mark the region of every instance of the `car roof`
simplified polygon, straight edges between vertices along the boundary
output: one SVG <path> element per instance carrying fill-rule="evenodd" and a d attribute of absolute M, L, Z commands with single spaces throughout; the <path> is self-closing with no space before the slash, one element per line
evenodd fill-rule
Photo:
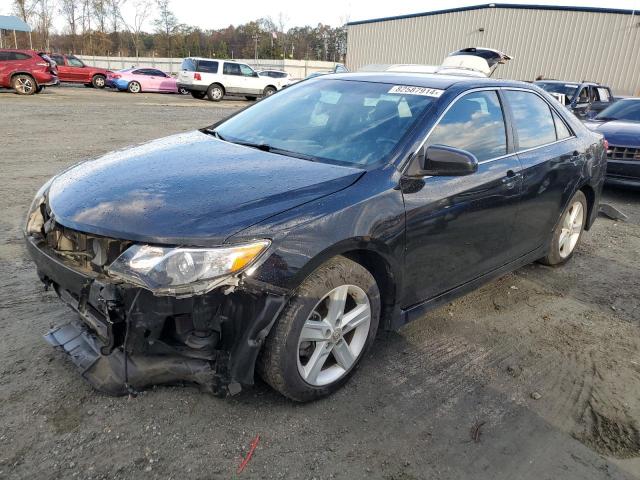
<path fill-rule="evenodd" d="M 354 73 L 347 73 L 323 75 L 317 78 L 328 79 L 339 79 L 405 85 L 441 89 L 446 89 L 454 85 L 462 85 L 469 88 L 499 86 L 512 86 L 533 88 L 530 83 L 508 80 L 493 79 L 489 78 L 465 76 L 441 74 L 419 73 L 387 72 L 356 72 Z"/>
<path fill-rule="evenodd" d="M 546 83 L 567 84 L 585 85 L 589 85 L 606 86 L 597 82 L 585 81 L 572 81 L 552 79 L 546 80 L 548 79 L 544 79 L 542 80 L 538 80 L 534 83 L 542 83 L 542 82 Z"/>

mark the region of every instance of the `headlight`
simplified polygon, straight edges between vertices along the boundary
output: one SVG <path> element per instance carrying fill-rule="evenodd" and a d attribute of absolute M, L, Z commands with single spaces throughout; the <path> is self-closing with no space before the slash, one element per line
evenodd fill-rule
<path fill-rule="evenodd" d="M 134 245 L 121 254 L 107 269 L 110 276 L 144 287 L 158 295 L 198 294 L 205 293 L 221 283 L 223 277 L 240 272 L 253 265 L 270 244 L 266 239 L 249 244 L 216 248 L 170 248 L 145 245 Z"/>
<path fill-rule="evenodd" d="M 45 183 L 37 192 L 28 210 L 25 225 L 25 232 L 30 235 L 38 233 L 41 233 L 44 219 L 40 211 L 40 207 L 45 201 L 45 196 L 50 186 L 57 176 L 54 176 Z"/>

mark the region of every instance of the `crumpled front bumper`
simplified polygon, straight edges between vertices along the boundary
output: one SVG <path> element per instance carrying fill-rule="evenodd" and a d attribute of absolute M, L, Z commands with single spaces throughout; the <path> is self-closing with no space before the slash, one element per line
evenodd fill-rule
<path fill-rule="evenodd" d="M 35 236 L 26 236 L 27 248 L 37 267 L 38 275 L 45 285 L 54 289 L 60 298 L 79 314 L 79 318 L 52 330 L 44 336 L 49 343 L 64 350 L 88 382 L 101 392 L 116 395 L 158 384 L 193 383 L 205 390 L 220 395 L 239 392 L 242 385 L 253 384 L 255 363 L 264 340 L 286 302 L 287 293 L 247 279 L 241 279 L 238 286 L 221 287 L 203 295 L 180 298 L 154 296 L 151 292 L 132 285 L 117 283 L 102 275 L 73 268 Z"/>

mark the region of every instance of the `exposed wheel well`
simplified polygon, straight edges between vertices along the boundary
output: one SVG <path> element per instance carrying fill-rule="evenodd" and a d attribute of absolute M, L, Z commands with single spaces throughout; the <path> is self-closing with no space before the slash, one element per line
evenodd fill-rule
<path fill-rule="evenodd" d="M 586 197 L 587 203 L 587 219 L 590 219 L 592 214 L 595 203 L 595 192 L 593 188 L 589 185 L 584 184 L 580 189 Z M 587 230 L 591 227 L 588 221 L 585 229 Z"/>
<path fill-rule="evenodd" d="M 36 84 L 37 86 L 38 84 L 38 83 L 34 76 L 31 73 L 27 72 L 22 72 L 18 71 L 11 74 L 10 79 L 10 83 L 13 82 L 13 78 L 18 75 L 25 75 L 31 77 Z"/>
<path fill-rule="evenodd" d="M 354 250 L 341 254 L 345 257 L 361 265 L 369 271 L 373 276 L 377 284 L 380 291 L 381 303 L 381 327 L 386 328 L 389 326 L 393 312 L 393 308 L 396 302 L 396 284 L 394 276 L 390 266 L 384 258 L 379 254 L 370 250 Z"/>

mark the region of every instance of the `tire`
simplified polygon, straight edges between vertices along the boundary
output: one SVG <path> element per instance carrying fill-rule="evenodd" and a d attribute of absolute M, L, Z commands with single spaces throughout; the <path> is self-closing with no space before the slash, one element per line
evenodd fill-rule
<path fill-rule="evenodd" d="M 32 95 L 36 93 L 38 87 L 37 83 L 34 78 L 29 75 L 23 74 L 18 74 L 13 77 L 11 81 L 11 86 L 18 95 Z"/>
<path fill-rule="evenodd" d="M 207 98 L 211 101 L 218 102 L 222 100 L 224 95 L 224 88 L 219 84 L 213 84 L 208 87 L 206 94 Z"/>
<path fill-rule="evenodd" d="M 42 93 L 45 89 L 46 87 L 43 85 L 36 87 L 36 94 Z"/>
<path fill-rule="evenodd" d="M 245 96 L 246 99 L 250 101 L 254 101 L 258 99 L 257 98 L 256 96 Z"/>
<path fill-rule="evenodd" d="M 184 88 L 178 88 L 178 93 L 182 95 L 188 95 L 190 94 L 189 90 L 188 90 Z"/>
<path fill-rule="evenodd" d="M 577 191 L 569 202 L 554 230 L 548 250 L 549 253 L 544 258 L 540 259 L 540 263 L 551 266 L 557 266 L 566 263 L 573 255 L 578 244 L 582 237 L 587 218 L 588 209 L 586 197 L 582 191 Z"/>
<path fill-rule="evenodd" d="M 102 89 L 105 88 L 106 80 L 105 76 L 101 75 L 94 75 L 92 79 L 91 83 L 94 88 Z"/>
<path fill-rule="evenodd" d="M 300 286 L 281 314 L 266 340 L 258 361 L 257 369 L 262 378 L 273 388 L 290 399 L 302 402 L 312 401 L 329 395 L 341 387 L 351 376 L 373 342 L 377 331 L 380 314 L 380 294 L 375 280 L 369 271 L 360 265 L 344 257 L 338 256 L 328 261 L 312 273 Z M 331 315 L 333 304 L 336 312 L 347 310 L 345 316 L 351 315 L 361 323 L 350 323 L 341 316 Z M 346 302 L 337 301 L 341 296 L 347 298 Z M 304 336 L 315 338 L 319 340 L 304 340 Z M 332 323 L 331 316 L 340 320 Z M 346 331 L 347 325 L 351 325 L 351 329 Z M 314 358 L 323 360 L 314 362 Z"/>
<path fill-rule="evenodd" d="M 130 93 L 140 93 L 141 91 L 141 86 L 138 81 L 133 81 L 129 83 L 127 87 L 127 91 Z"/>
<path fill-rule="evenodd" d="M 196 99 L 204 99 L 204 98 L 207 94 L 206 92 L 196 91 L 191 91 L 191 96 Z"/>
<path fill-rule="evenodd" d="M 275 88 L 271 86 L 266 86 L 263 92 L 263 96 L 266 97 L 273 95 L 277 91 Z"/>

